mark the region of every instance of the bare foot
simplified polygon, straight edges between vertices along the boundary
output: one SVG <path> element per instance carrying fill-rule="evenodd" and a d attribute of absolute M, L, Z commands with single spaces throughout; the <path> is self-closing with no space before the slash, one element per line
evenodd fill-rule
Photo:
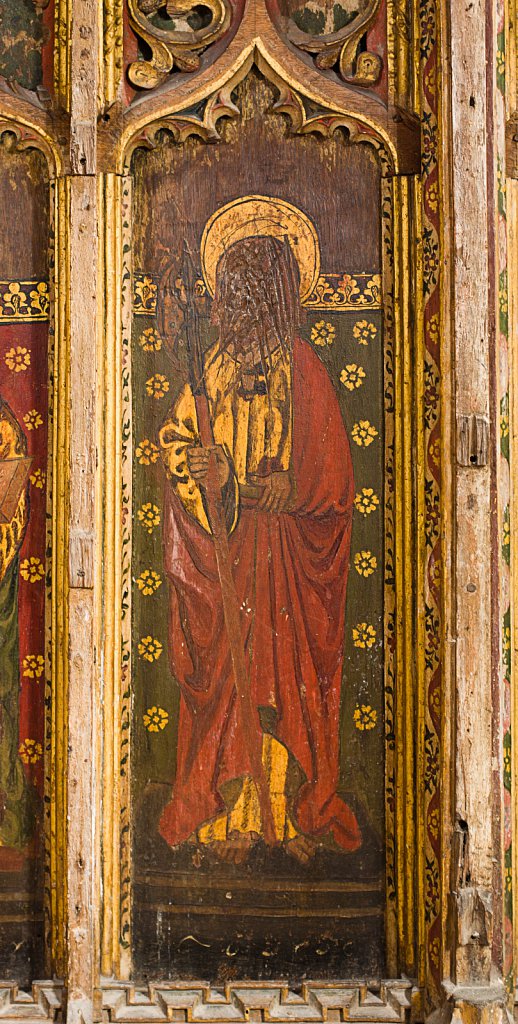
<path fill-rule="evenodd" d="M 316 852 L 316 842 L 303 835 L 298 835 L 284 844 L 287 852 L 302 864 L 308 864 Z"/>
<path fill-rule="evenodd" d="M 220 860 L 232 864 L 239 865 L 244 864 L 248 857 L 255 840 L 255 836 L 251 833 L 243 834 L 238 834 L 224 841 L 216 841 L 210 844 L 209 848 Z"/>

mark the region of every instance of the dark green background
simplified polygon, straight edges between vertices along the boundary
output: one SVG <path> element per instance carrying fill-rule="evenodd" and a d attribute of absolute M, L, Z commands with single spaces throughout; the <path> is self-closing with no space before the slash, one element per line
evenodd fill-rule
<path fill-rule="evenodd" d="M 311 311 L 301 332 L 309 342 L 313 325 L 321 321 L 332 324 L 336 332 L 333 346 L 315 348 L 331 376 L 350 438 L 357 494 L 363 487 L 372 487 L 379 498 L 379 507 L 366 517 L 354 512 L 350 570 L 348 582 L 341 725 L 341 789 L 355 794 L 365 803 L 373 825 L 382 835 L 384 815 L 383 670 L 383 465 L 384 461 L 383 350 L 381 310 L 360 309 L 352 312 Z M 133 580 L 147 567 L 161 574 L 164 583 L 154 595 L 145 597 L 133 583 L 132 612 L 134 717 L 133 722 L 133 784 L 136 806 L 148 782 L 173 782 L 175 769 L 179 691 L 168 664 L 168 602 L 162 555 L 162 523 L 149 536 L 136 516 L 143 502 L 154 502 L 162 511 L 165 476 L 161 461 L 149 466 L 139 465 L 135 458 L 133 490 Z M 134 316 L 132 354 L 134 451 L 144 437 L 157 443 L 157 433 L 187 375 L 183 370 L 174 372 L 166 351 L 144 352 L 138 341 L 145 329 L 157 324 L 153 316 Z M 371 649 L 357 649 L 352 644 L 352 627 L 363 620 L 375 626 L 378 641 Z M 148 733 L 143 724 L 143 713 L 154 704 L 167 710 L 170 722 L 162 733 Z M 358 447 L 351 437 L 352 426 L 360 419 L 367 419 L 378 429 L 378 435 L 369 447 Z M 352 563 L 355 552 L 368 548 L 377 558 L 378 570 L 367 579 L 359 576 Z M 138 656 L 138 639 L 149 634 L 161 641 L 164 650 L 158 661 L 150 663 Z M 361 387 L 350 392 L 340 382 L 340 371 L 350 362 L 362 366 L 367 374 Z M 368 704 L 377 711 L 376 728 L 359 732 L 352 717 L 357 704 Z M 171 384 L 167 396 L 159 400 L 147 396 L 145 383 L 154 373 L 162 373 Z M 361 319 L 376 325 L 377 335 L 366 347 L 353 337 L 353 327 Z M 135 815 L 135 827 L 138 831 L 139 814 Z"/>
<path fill-rule="evenodd" d="M 46 34 L 41 13 L 36 9 L 33 0 L 0 0 L 0 74 L 7 79 L 16 81 L 26 88 L 35 89 L 42 83 L 42 57 L 41 50 Z"/>

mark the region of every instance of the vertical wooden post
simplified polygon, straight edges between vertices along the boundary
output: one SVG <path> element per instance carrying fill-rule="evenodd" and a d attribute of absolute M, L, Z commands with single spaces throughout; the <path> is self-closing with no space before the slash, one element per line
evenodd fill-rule
<path fill-rule="evenodd" d="M 96 1018 L 94 993 L 97 979 L 97 896 L 96 838 L 98 696 L 95 638 L 96 581 L 100 559 L 96 549 L 97 439 L 96 416 L 98 301 L 98 214 L 96 144 L 100 45 L 99 6 L 96 0 L 75 0 L 68 29 L 70 36 L 70 109 L 71 119 L 70 168 L 69 286 L 70 290 L 69 340 L 70 362 L 70 470 L 69 611 L 68 764 L 67 819 L 68 840 L 66 881 L 67 893 L 66 1017 L 68 1024 L 90 1024 Z"/>
<path fill-rule="evenodd" d="M 452 919 L 452 982 L 448 991 L 455 1014 L 472 1018 L 489 1012 L 494 1020 L 505 1013 L 505 990 L 492 968 L 493 918 L 493 782 L 491 757 L 493 734 L 493 677 L 496 657 L 493 626 L 498 622 L 497 586 L 498 564 L 494 556 L 496 518 L 493 514 L 492 460 L 499 442 L 491 398 L 495 383 L 495 336 L 494 319 L 495 241 L 494 188 L 496 173 L 492 129 L 492 75 L 487 78 L 487 67 L 493 68 L 494 0 L 476 0 L 472 3 L 450 5 L 453 222 L 453 315 L 455 370 L 454 388 L 457 437 L 455 484 L 455 698 L 455 840 L 451 893 Z"/>

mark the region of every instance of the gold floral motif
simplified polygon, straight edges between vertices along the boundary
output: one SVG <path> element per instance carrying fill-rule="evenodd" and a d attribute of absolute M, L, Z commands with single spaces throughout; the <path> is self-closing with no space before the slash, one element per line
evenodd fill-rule
<path fill-rule="evenodd" d="M 43 420 L 40 414 L 37 410 L 33 409 L 23 416 L 23 420 L 28 430 L 30 431 L 38 429 L 42 424 Z"/>
<path fill-rule="evenodd" d="M 19 315 L 22 309 L 27 306 L 27 297 L 25 292 L 23 291 L 19 282 L 11 282 L 2 297 L 4 308 L 8 309 L 15 315 Z"/>
<path fill-rule="evenodd" d="M 149 275 L 135 276 L 134 295 L 134 305 L 135 311 L 139 311 L 154 312 L 156 309 L 157 293 L 157 285 Z"/>
<path fill-rule="evenodd" d="M 358 286 L 357 279 L 348 274 L 341 275 L 320 275 L 314 290 L 305 304 L 313 308 L 326 308 L 349 307 L 361 304 L 359 300 L 362 295 Z"/>
<path fill-rule="evenodd" d="M 503 524 L 502 546 L 506 547 L 510 546 L 510 524 L 507 519 Z"/>
<path fill-rule="evenodd" d="M 164 397 L 169 390 L 169 383 L 164 375 L 157 373 L 146 381 L 146 390 L 148 395 L 156 399 L 160 399 Z"/>
<path fill-rule="evenodd" d="M 310 310 L 345 311 L 363 309 L 382 309 L 381 275 L 336 273 L 334 274 L 320 274 L 316 285 L 309 297 L 302 304 Z M 138 315 L 155 315 L 157 308 L 157 285 L 150 274 L 135 274 L 134 281 L 133 310 Z M 199 293 L 202 294 L 205 290 L 204 282 L 199 282 Z"/>
<path fill-rule="evenodd" d="M 440 454 L 441 450 L 440 441 L 437 439 L 429 444 L 429 454 L 433 462 L 437 465 L 439 465 L 440 459 Z"/>
<path fill-rule="evenodd" d="M 509 436 L 509 419 L 507 415 L 502 415 L 500 421 L 500 428 L 501 438 L 504 439 Z"/>
<path fill-rule="evenodd" d="M 377 711 L 369 705 L 362 704 L 361 706 L 357 705 L 354 711 L 353 716 L 354 723 L 356 728 L 361 731 L 369 731 L 375 728 L 377 720 Z"/>
<path fill-rule="evenodd" d="M 439 318 L 438 314 L 434 314 L 430 319 L 428 326 L 428 333 L 430 338 L 432 342 L 437 343 L 439 336 Z"/>
<path fill-rule="evenodd" d="M 137 513 L 139 520 L 148 533 L 152 534 L 154 527 L 160 524 L 161 517 L 159 508 L 155 504 L 148 502 L 141 506 Z"/>
<path fill-rule="evenodd" d="M 432 212 L 436 212 L 438 207 L 438 203 L 439 195 L 438 187 L 436 182 L 432 182 L 427 189 L 426 196 L 428 204 Z"/>
<path fill-rule="evenodd" d="M 44 576 L 44 568 L 41 560 L 36 557 L 28 557 L 21 562 L 20 569 L 20 573 L 22 577 L 26 582 L 33 583 L 40 581 Z"/>
<path fill-rule="evenodd" d="M 376 641 L 376 631 L 372 625 L 363 622 L 357 624 L 352 630 L 353 643 L 355 647 L 362 649 L 371 648 Z"/>
<path fill-rule="evenodd" d="M 30 481 L 32 485 L 41 490 L 44 488 L 45 484 L 46 477 L 44 472 L 40 469 L 36 469 L 30 476 Z"/>
<path fill-rule="evenodd" d="M 159 449 L 154 443 L 148 439 L 143 439 L 138 445 L 135 452 L 137 460 L 141 465 L 149 465 L 155 463 L 159 457 Z"/>
<path fill-rule="evenodd" d="M 440 820 L 439 817 L 439 812 L 437 808 L 433 808 L 429 813 L 428 818 L 428 829 L 431 834 L 434 838 L 438 838 Z"/>
<path fill-rule="evenodd" d="M 42 655 L 28 654 L 23 660 L 22 666 L 23 670 L 23 676 L 25 677 L 38 679 L 42 676 L 44 669 L 44 659 Z"/>
<path fill-rule="evenodd" d="M 25 371 L 30 367 L 31 359 L 30 351 L 26 347 L 17 346 L 8 350 L 5 355 L 5 361 L 7 368 L 16 373 Z"/>
<path fill-rule="evenodd" d="M 49 316 L 49 290 L 47 281 L 0 281 L 0 322 L 11 322 L 22 321 L 26 322 L 47 320 Z M 29 300 L 26 299 L 29 291 Z"/>
<path fill-rule="evenodd" d="M 381 308 L 382 302 L 381 275 L 373 275 L 366 283 L 365 289 L 363 295 L 364 304 L 379 307 Z"/>
<path fill-rule="evenodd" d="M 362 320 L 356 322 L 353 328 L 353 335 L 359 344 L 366 345 L 376 337 L 377 332 L 377 328 L 374 323 L 366 320 Z"/>
<path fill-rule="evenodd" d="M 357 423 L 355 423 L 352 429 L 352 436 L 356 444 L 360 447 L 368 447 L 378 435 L 377 429 L 367 420 L 362 420 Z"/>
<path fill-rule="evenodd" d="M 168 725 L 169 717 L 168 712 L 162 708 L 157 706 L 152 706 L 144 713 L 143 718 L 144 725 L 148 732 L 153 732 L 157 733 Z"/>
<path fill-rule="evenodd" d="M 152 662 L 158 660 L 162 653 L 163 649 L 162 643 L 157 639 L 149 635 L 148 636 L 142 637 L 138 644 L 138 653 L 145 661 Z"/>
<path fill-rule="evenodd" d="M 372 575 L 377 568 L 377 560 L 370 550 L 363 550 L 355 554 L 354 561 L 355 568 L 359 575 L 366 578 Z"/>
<path fill-rule="evenodd" d="M 357 493 L 354 500 L 355 507 L 362 515 L 366 516 L 373 512 L 379 505 L 379 499 L 372 488 L 363 488 L 361 492 Z"/>
<path fill-rule="evenodd" d="M 19 755 L 22 761 L 26 764 L 33 764 L 38 762 L 42 755 L 42 744 L 33 739 L 26 739 L 19 745 Z"/>
<path fill-rule="evenodd" d="M 155 571 L 150 569 L 146 569 L 137 577 L 136 582 L 138 588 L 144 596 L 149 596 L 156 592 L 163 582 L 159 574 Z"/>
<path fill-rule="evenodd" d="M 311 331 L 311 341 L 317 346 L 331 346 L 335 340 L 336 332 L 334 327 L 331 323 L 321 320 L 314 325 Z"/>
<path fill-rule="evenodd" d="M 347 390 L 352 391 L 362 386 L 362 383 L 366 376 L 364 369 L 356 364 L 349 364 L 341 371 L 340 378 L 341 382 Z"/>
<path fill-rule="evenodd" d="M 142 349 L 147 352 L 158 352 L 162 347 L 162 340 L 157 330 L 150 326 L 149 328 L 145 329 L 139 339 L 139 343 Z"/>
<path fill-rule="evenodd" d="M 49 309 L 49 294 L 47 282 L 38 282 L 35 289 L 30 291 L 31 306 L 31 310 L 40 312 L 43 316 L 47 316 Z"/>

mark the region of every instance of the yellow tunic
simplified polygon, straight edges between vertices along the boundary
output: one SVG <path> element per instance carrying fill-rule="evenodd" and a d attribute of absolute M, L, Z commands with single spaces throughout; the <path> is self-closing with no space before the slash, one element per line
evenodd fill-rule
<path fill-rule="evenodd" d="M 290 471 L 292 432 L 291 360 L 288 352 L 280 346 L 270 355 L 271 367 L 266 377 L 259 373 L 252 374 L 227 353 L 222 353 L 216 344 L 207 354 L 205 366 L 205 383 L 210 406 L 215 444 L 220 444 L 233 461 L 233 513 L 231 529 L 235 528 L 239 513 L 239 484 L 255 484 L 272 469 L 277 472 Z M 190 385 L 185 385 L 159 434 L 160 447 L 169 478 L 186 511 L 198 521 L 208 533 L 210 529 L 199 486 L 189 473 L 186 456 L 187 448 L 200 443 L 194 397 Z"/>
<path fill-rule="evenodd" d="M 23 490 L 16 511 L 12 519 L 7 523 L 0 523 L 0 583 L 4 578 L 22 543 L 28 520 L 27 490 Z M 0 401 L 0 461 L 25 456 L 27 452 L 26 440 L 22 430 L 8 407 Z"/>
<path fill-rule="evenodd" d="M 270 356 L 267 377 L 255 367 L 251 370 L 214 346 L 207 354 L 204 379 L 209 402 L 215 443 L 221 445 L 232 461 L 233 472 L 230 482 L 233 498 L 230 532 L 236 527 L 240 506 L 240 485 L 257 483 L 270 472 L 289 472 L 292 446 L 292 398 L 290 353 L 280 346 Z M 200 488 L 189 472 L 186 455 L 187 449 L 200 443 L 194 395 L 190 386 L 185 384 L 159 434 L 160 448 L 169 478 L 185 509 L 207 532 L 211 532 Z M 203 825 L 197 831 L 197 841 L 206 844 L 225 840 L 234 833 L 261 835 L 261 816 L 257 788 L 251 777 L 245 777 L 236 801 L 230 811 Z M 281 843 L 298 835 L 289 817 L 285 792 L 288 769 L 288 752 L 273 736 L 265 735 L 263 741 L 263 764 L 269 785 L 272 814 L 277 838 Z"/>

